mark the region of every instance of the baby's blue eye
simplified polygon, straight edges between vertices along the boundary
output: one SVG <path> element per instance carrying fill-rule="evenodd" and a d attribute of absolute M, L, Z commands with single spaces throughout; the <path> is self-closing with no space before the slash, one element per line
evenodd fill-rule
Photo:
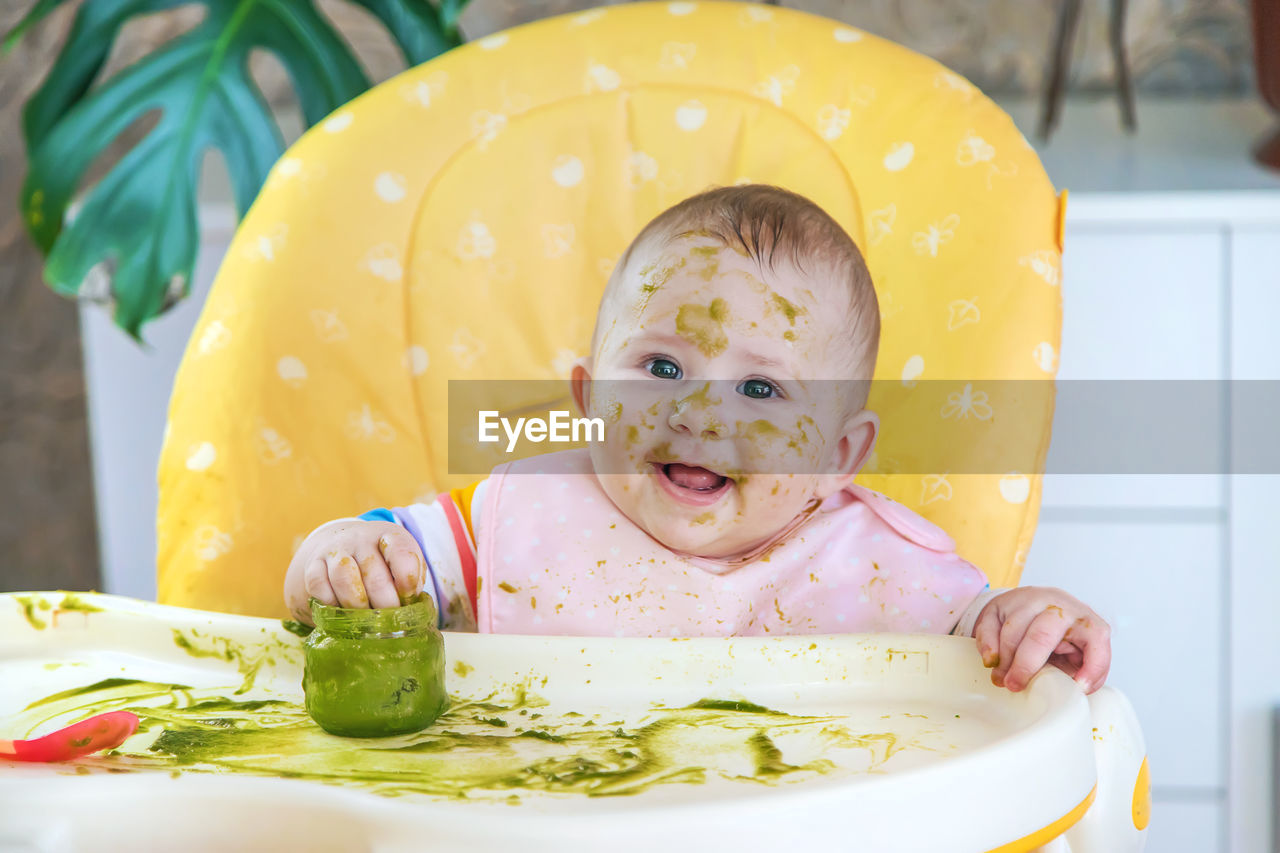
<path fill-rule="evenodd" d="M 649 372 L 656 377 L 664 379 L 680 379 L 682 375 L 680 368 L 673 362 L 667 359 L 658 358 L 651 361 L 648 366 Z"/>
<path fill-rule="evenodd" d="M 748 397 L 756 399 L 766 399 L 777 395 L 775 387 L 766 381 L 757 379 L 750 379 L 745 381 L 737 388 L 738 392 Z"/>

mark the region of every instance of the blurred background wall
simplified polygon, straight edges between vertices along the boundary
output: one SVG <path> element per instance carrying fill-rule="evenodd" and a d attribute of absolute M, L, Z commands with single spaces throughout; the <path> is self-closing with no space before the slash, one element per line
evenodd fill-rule
<path fill-rule="evenodd" d="M 784 0 L 776 5 L 796 8 L 843 21 L 934 57 L 993 95 L 1037 92 L 1042 82 L 1050 38 L 1059 6 L 1058 0 Z M 1137 86 L 1141 91 L 1167 93 L 1236 93 L 1250 88 L 1252 51 L 1247 0 L 1129 0 L 1126 41 Z M 1073 65 L 1073 91 L 1111 90 L 1113 77 L 1106 29 L 1111 0 L 1085 0 Z M 607 3 L 572 0 L 475 0 L 462 21 L 469 36 L 480 36 L 505 26 Z"/>
<path fill-rule="evenodd" d="M 0 590 L 101 587 L 78 314 L 74 305 L 52 294 L 41 282 L 41 259 L 21 228 L 16 201 L 25 166 L 20 129 L 22 103 L 39 83 L 56 54 L 78 4 L 69 2 L 34 29 L 0 64 Z M 927 53 L 970 78 L 990 94 L 1035 93 L 1042 84 L 1058 4 L 1052 0 L 797 0 L 780 4 L 836 18 Z M 1152 94 L 1239 94 L 1252 89 L 1252 50 L 1247 0 L 1130 0 L 1126 39 L 1137 89 Z M 1071 88 L 1073 92 L 1110 92 L 1113 86 L 1106 26 L 1111 0 L 1087 0 L 1072 67 Z M 601 4 L 580 0 L 473 0 L 461 21 L 467 37 L 478 37 L 511 25 Z M 400 71 L 399 56 L 377 24 L 363 12 L 337 0 L 318 3 L 338 23 L 376 81 Z M 131 22 L 118 40 L 108 70 L 122 67 L 154 46 L 193 26 L 203 14 L 200 5 Z M 264 55 L 253 70 L 289 129 L 297 124 L 282 68 Z M 15 24 L 35 0 L 0 0 L 0 32 Z"/>

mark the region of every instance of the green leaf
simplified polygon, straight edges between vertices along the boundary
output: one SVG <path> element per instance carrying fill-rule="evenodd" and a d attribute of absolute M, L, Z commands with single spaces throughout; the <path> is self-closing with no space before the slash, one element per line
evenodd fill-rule
<path fill-rule="evenodd" d="M 65 44 L 49 74 L 24 108 L 24 129 L 30 169 L 20 197 L 25 221 L 34 241 L 47 255 L 45 278 L 56 291 L 112 301 L 116 322 L 132 335 L 188 291 L 199 244 L 196 190 L 203 154 L 216 147 L 227 164 L 239 213 L 247 211 L 283 147 L 282 135 L 247 69 L 251 50 L 272 51 L 288 71 L 308 125 L 315 123 L 371 85 L 347 44 L 310 0 L 205 0 L 208 16 L 197 26 L 105 81 L 96 82 L 119 30 L 130 18 L 190 4 L 181 0 L 87 0 L 80 7 Z M 353 0 L 377 16 L 393 35 L 407 61 L 419 64 L 459 43 L 456 28 L 444 18 L 461 4 L 447 3 L 438 12 L 425 0 Z M 125 130 L 153 112 L 159 121 L 80 201 L 73 222 L 66 215 L 91 163 Z M 40 0 L 5 39 L 9 44 L 64 0 Z"/>
<path fill-rule="evenodd" d="M 444 19 L 445 8 L 436 13 L 425 0 L 418 2 L 406 2 L 402 0 L 350 0 L 354 3 L 365 8 L 381 20 L 390 32 L 400 34 L 398 42 L 407 64 L 417 65 L 461 43 L 455 26 Z"/>
<path fill-rule="evenodd" d="M 49 72 L 40 88 L 27 103 L 24 109 L 24 128 L 29 150 L 42 139 L 72 104 L 86 93 L 106 62 L 114 37 L 129 17 L 161 11 L 188 4 L 191 0 L 126 0 L 116 3 L 87 3 L 74 20 L 58 60 Z M 42 0 L 14 30 L 8 38 L 15 40 L 32 25 L 66 0 Z"/>
<path fill-rule="evenodd" d="M 466 4 L 466 0 L 442 0 L 440 9 L 441 19 L 446 28 L 449 28 L 456 32 L 457 23 Z"/>
<path fill-rule="evenodd" d="M 7 52 L 21 39 L 25 32 L 45 17 L 65 0 L 39 0 L 18 23 L 4 37 L 0 45 L 0 50 Z"/>

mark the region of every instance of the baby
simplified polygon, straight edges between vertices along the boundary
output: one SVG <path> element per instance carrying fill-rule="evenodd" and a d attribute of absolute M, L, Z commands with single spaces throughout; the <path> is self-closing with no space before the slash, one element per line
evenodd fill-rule
<path fill-rule="evenodd" d="M 601 300 L 590 355 L 572 370 L 572 394 L 581 411 L 607 422 L 603 440 L 575 449 L 499 465 L 488 479 L 430 502 L 327 523 L 304 540 L 287 570 L 284 599 L 295 616 L 309 623 L 308 598 L 346 607 L 392 607 L 419 590 L 436 600 L 443 629 L 508 633 L 613 636 L 710 636 L 876 632 L 945 632 L 974 637 L 994 683 L 1018 691 L 1046 664 L 1057 665 L 1090 692 L 1102 686 L 1110 666 L 1109 628 L 1090 608 L 1058 589 L 1028 587 L 991 591 L 982 572 L 958 557 L 948 534 L 904 507 L 852 482 L 877 440 L 878 418 L 864 407 L 879 341 L 879 309 L 868 271 L 856 245 L 833 219 L 807 199 L 776 187 L 752 185 L 713 189 L 678 204 L 649 223 L 619 260 Z"/>

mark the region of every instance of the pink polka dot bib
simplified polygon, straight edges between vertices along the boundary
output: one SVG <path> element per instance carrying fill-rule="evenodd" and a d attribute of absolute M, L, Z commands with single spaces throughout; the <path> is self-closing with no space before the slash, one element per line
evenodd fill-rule
<path fill-rule="evenodd" d="M 574 449 L 499 465 L 489 480 L 477 530 L 478 630 L 496 633 L 667 637 L 886 632 L 949 633 L 965 608 L 987 585 L 982 571 L 957 557 L 950 536 L 901 505 L 857 485 L 832 496 L 760 553 L 743 560 L 708 559 L 669 550 L 622 514 L 606 495 L 592 471 L 587 450 Z"/>

